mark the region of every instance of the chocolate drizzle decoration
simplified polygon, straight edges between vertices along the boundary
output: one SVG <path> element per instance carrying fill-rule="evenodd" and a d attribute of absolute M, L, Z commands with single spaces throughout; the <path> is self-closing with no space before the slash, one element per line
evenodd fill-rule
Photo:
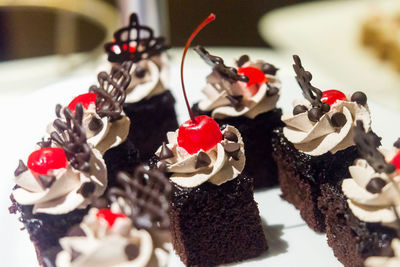
<path fill-rule="evenodd" d="M 86 172 L 89 171 L 90 148 L 86 141 L 86 135 L 83 125 L 82 127 L 83 111 L 83 105 L 80 103 L 78 103 L 75 108 L 75 114 L 68 108 L 63 109 L 63 113 L 65 120 L 59 118 L 54 121 L 53 126 L 56 130 L 50 134 L 52 140 L 61 147 L 64 151 L 68 160 L 73 168 Z"/>
<path fill-rule="evenodd" d="M 236 68 L 232 67 L 227 67 L 224 63 L 223 59 L 220 57 L 212 55 L 202 46 L 198 45 L 194 49 L 206 63 L 214 68 L 220 75 L 228 80 L 233 83 L 237 81 L 248 82 L 249 80 L 248 76 L 238 74 Z"/>
<path fill-rule="evenodd" d="M 155 37 L 152 29 L 148 26 L 140 25 L 137 14 L 132 13 L 129 21 L 129 25 L 120 29 L 114 33 L 114 41 L 105 44 L 104 46 L 105 50 L 108 55 L 108 60 L 111 62 L 116 62 L 121 63 L 125 61 L 137 62 L 143 59 L 147 59 L 164 51 L 171 47 L 166 42 L 165 38 L 161 37 Z"/>
<path fill-rule="evenodd" d="M 141 164 L 135 170 L 133 176 L 132 176 L 124 172 L 117 173 L 117 180 L 123 189 L 116 187 L 109 188 L 108 197 L 111 202 L 116 202 L 119 198 L 123 199 L 126 205 L 121 205 L 121 210 L 127 214 L 132 220 L 135 226 L 139 229 L 149 229 L 154 227 L 162 229 L 168 229 L 169 225 L 168 210 L 168 200 L 172 187 L 167 177 L 160 171 L 156 169 L 149 169 Z M 128 206 L 128 212 L 126 209 Z"/>
<path fill-rule="evenodd" d="M 361 157 L 365 159 L 372 168 L 378 173 L 383 173 L 390 174 L 395 171 L 395 167 L 393 164 L 387 163 L 384 157 L 377 148 L 380 146 L 380 138 L 376 134 L 371 131 L 367 133 L 365 132 L 364 127 L 362 121 L 357 121 L 356 124 L 354 141 L 357 147 L 359 153 Z"/>
<path fill-rule="evenodd" d="M 98 96 L 95 101 L 97 114 L 101 117 L 107 116 L 112 122 L 121 118 L 121 114 L 123 110 L 123 105 L 125 101 L 126 95 L 125 91 L 130 82 L 131 78 L 129 74 L 129 64 L 130 63 L 126 62 L 120 65 L 114 65 L 111 70 L 109 74 L 106 72 L 100 72 L 98 75 L 98 79 L 99 85 L 97 86 L 94 85 L 90 87 L 89 91 L 98 94 Z"/>

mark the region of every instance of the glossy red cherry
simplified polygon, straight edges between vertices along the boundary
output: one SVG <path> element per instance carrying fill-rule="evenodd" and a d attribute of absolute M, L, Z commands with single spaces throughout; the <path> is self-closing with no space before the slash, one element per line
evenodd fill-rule
<path fill-rule="evenodd" d="M 333 90 L 327 90 L 322 93 L 322 96 L 321 101 L 330 105 L 334 104 L 336 101 L 341 100 L 346 100 L 347 98 L 345 94 L 338 90 L 337 90 L 331 89 Z"/>
<path fill-rule="evenodd" d="M 260 84 L 264 83 L 268 81 L 267 78 L 263 72 L 259 69 L 254 67 L 249 66 L 247 67 L 242 67 L 238 68 L 238 74 L 244 75 L 248 77 L 249 78 L 249 82 L 247 82 L 247 86 L 249 87 L 252 85 L 256 84 Z"/>
<path fill-rule="evenodd" d="M 28 158 L 28 168 L 32 171 L 39 174 L 46 175 L 49 170 L 65 168 L 67 164 L 67 159 L 65 153 L 63 149 L 59 148 L 47 147 L 49 148 L 43 148 L 33 152 Z"/>
<path fill-rule="evenodd" d="M 86 94 L 82 94 L 76 97 L 69 103 L 68 107 L 71 111 L 75 111 L 75 108 L 78 103 L 82 103 L 83 106 L 86 110 L 90 105 L 91 104 L 95 104 L 95 99 L 96 99 L 98 95 L 95 93 L 84 93 Z"/>
<path fill-rule="evenodd" d="M 399 150 L 395 157 L 394 157 L 391 162 L 394 166 L 395 164 L 396 170 L 400 170 L 400 150 Z"/>
<path fill-rule="evenodd" d="M 107 222 L 109 227 L 111 228 L 114 224 L 117 218 L 126 218 L 127 216 L 121 213 L 114 213 L 109 209 L 101 209 L 97 212 L 96 217 L 99 219 L 103 219 Z"/>
<path fill-rule="evenodd" d="M 201 149 L 207 151 L 212 148 L 222 140 L 222 134 L 220 129 L 216 121 L 211 118 L 207 116 L 199 116 L 195 118 L 195 123 L 191 120 L 186 121 L 179 127 L 178 136 L 178 145 L 186 150 L 189 154 L 193 154 L 197 153 Z"/>

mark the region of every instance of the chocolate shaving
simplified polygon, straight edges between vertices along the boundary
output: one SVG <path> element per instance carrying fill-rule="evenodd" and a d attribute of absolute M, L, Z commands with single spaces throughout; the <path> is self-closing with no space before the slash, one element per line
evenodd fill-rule
<path fill-rule="evenodd" d="M 84 129 L 82 125 L 83 113 L 83 107 L 82 103 L 78 103 L 75 108 L 75 114 L 68 108 L 64 108 L 63 112 L 65 119 L 65 121 L 60 118 L 54 121 L 53 125 L 56 130 L 50 134 L 52 140 L 60 146 L 64 151 L 68 160 L 73 168 L 83 171 L 89 171 L 90 148 L 86 141 L 86 134 Z"/>
<path fill-rule="evenodd" d="M 44 148 L 52 146 L 51 145 L 51 138 L 50 138 L 46 140 L 42 139 L 42 141 L 36 143 L 40 148 Z"/>
<path fill-rule="evenodd" d="M 165 38 L 161 37 L 155 37 L 152 29 L 148 26 L 140 25 L 138 17 L 135 13 L 132 13 L 130 17 L 129 25 L 118 30 L 114 34 L 114 41 L 105 44 L 104 46 L 105 50 L 108 55 L 108 60 L 111 62 L 117 62 L 121 63 L 125 61 L 137 62 L 143 59 L 147 59 L 164 51 L 171 47 L 166 42 Z"/>
<path fill-rule="evenodd" d="M 400 138 L 394 143 L 394 147 L 399 148 L 400 150 Z"/>
<path fill-rule="evenodd" d="M 174 155 L 172 151 L 167 147 L 166 142 L 163 142 L 160 154 L 160 160 L 163 160 L 174 157 Z"/>
<path fill-rule="evenodd" d="M 51 185 L 55 182 L 56 178 L 53 176 L 43 175 L 39 175 L 38 178 L 40 182 L 40 183 L 44 190 L 45 189 L 51 187 Z"/>
<path fill-rule="evenodd" d="M 234 143 L 238 142 L 238 136 L 234 133 L 230 131 L 226 131 L 223 135 L 224 139 L 228 140 L 229 141 L 236 142 Z"/>
<path fill-rule="evenodd" d="M 234 159 L 237 160 L 239 160 L 239 157 L 238 157 L 240 149 L 240 145 L 237 143 L 228 143 L 223 145 L 225 152 Z"/>
<path fill-rule="evenodd" d="M 250 61 L 250 59 L 248 55 L 242 55 L 236 62 L 237 66 L 239 67 L 243 66 L 246 62 Z"/>
<path fill-rule="evenodd" d="M 226 98 L 230 101 L 232 106 L 236 109 L 240 108 L 243 97 L 243 95 L 227 95 Z"/>
<path fill-rule="evenodd" d="M 88 198 L 95 190 L 95 184 L 92 182 L 86 182 L 81 185 L 82 186 L 78 189 L 77 193 L 81 194 L 83 197 Z"/>
<path fill-rule="evenodd" d="M 111 70 L 109 74 L 106 72 L 100 72 L 98 75 L 98 79 L 99 85 L 97 86 L 94 85 L 90 87 L 89 91 L 98 94 L 98 96 L 95 101 L 96 105 L 96 110 L 97 114 L 101 117 L 107 116 L 112 122 L 121 118 L 121 114 L 123 110 L 123 105 L 125 101 L 126 95 L 125 91 L 129 84 L 131 79 L 129 73 L 128 67 L 129 63 L 124 63 L 121 65 L 114 65 Z"/>
<path fill-rule="evenodd" d="M 238 74 L 236 68 L 232 67 L 227 67 L 224 63 L 223 59 L 219 57 L 210 54 L 204 47 L 199 45 L 200 46 L 195 47 L 194 49 L 206 63 L 213 67 L 221 76 L 233 83 L 237 81 L 248 82 L 249 80 L 248 76 Z"/>
<path fill-rule="evenodd" d="M 330 119 L 331 125 L 335 128 L 341 128 L 346 124 L 347 120 L 346 116 L 342 113 L 341 112 L 337 112 L 333 114 Z"/>
<path fill-rule="evenodd" d="M 89 123 L 88 127 L 89 129 L 90 130 L 94 132 L 100 132 L 102 129 L 104 125 L 103 126 L 103 122 L 99 119 L 95 117 L 93 117 Z"/>
<path fill-rule="evenodd" d="M 164 229 L 168 229 L 169 225 L 168 210 L 168 201 L 172 187 L 168 179 L 163 173 L 156 169 L 148 170 L 145 166 L 141 165 L 135 169 L 133 176 L 129 175 L 124 172 L 119 172 L 117 175 L 117 180 L 123 189 L 116 187 L 109 188 L 108 197 L 111 202 L 115 202 L 119 197 L 123 198 L 129 207 L 129 212 L 126 212 L 132 220 L 135 226 L 139 229 L 149 229 L 153 227 Z M 127 205 L 123 205 L 120 210 L 124 211 Z"/>
<path fill-rule="evenodd" d="M 386 162 L 384 157 L 377 148 L 380 146 L 380 138 L 376 134 L 371 131 L 367 133 L 365 132 L 364 127 L 362 121 L 357 121 L 356 124 L 354 141 L 357 147 L 359 153 L 361 157 L 365 159 L 372 168 L 378 173 L 385 173 L 389 174 L 395 172 L 395 166 L 392 164 Z"/>
<path fill-rule="evenodd" d="M 19 162 L 18 166 L 14 172 L 14 176 L 16 177 L 18 176 L 29 169 L 27 167 L 22 160 L 19 160 Z"/>
<path fill-rule="evenodd" d="M 276 95 L 279 91 L 279 89 L 277 87 L 273 86 L 272 86 L 268 83 L 266 83 L 267 89 L 268 89 L 266 93 L 267 96 L 272 96 Z"/>
<path fill-rule="evenodd" d="M 387 184 L 386 181 L 379 177 L 375 177 L 370 180 L 366 186 L 366 190 L 371 193 L 376 194 L 374 193 L 379 193 L 381 192 L 383 187 Z"/>
<path fill-rule="evenodd" d="M 277 68 L 273 65 L 269 63 L 264 63 L 261 68 L 261 70 L 265 73 L 263 74 L 275 75 L 276 75 L 276 74 L 279 69 Z"/>
<path fill-rule="evenodd" d="M 129 261 L 131 261 L 138 257 L 139 253 L 139 247 L 135 244 L 129 243 L 131 244 L 126 245 L 124 251 Z"/>
<path fill-rule="evenodd" d="M 196 160 L 195 167 L 197 169 L 204 167 L 208 167 L 211 162 L 211 160 L 210 158 L 205 152 L 201 151 L 198 155 Z"/>

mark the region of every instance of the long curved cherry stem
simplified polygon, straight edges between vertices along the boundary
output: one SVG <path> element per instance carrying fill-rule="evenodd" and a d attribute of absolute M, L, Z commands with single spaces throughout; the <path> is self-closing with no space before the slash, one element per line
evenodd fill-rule
<path fill-rule="evenodd" d="M 187 51 L 196 35 L 208 24 L 215 19 L 216 16 L 212 13 L 195 29 L 195 30 L 191 35 L 187 42 L 186 43 L 185 48 L 183 52 L 181 63 L 181 67 L 180 71 L 181 75 L 181 83 L 185 101 L 189 114 L 190 118 L 194 124 L 196 121 L 189 104 L 185 88 L 183 75 L 184 63 L 185 58 Z"/>

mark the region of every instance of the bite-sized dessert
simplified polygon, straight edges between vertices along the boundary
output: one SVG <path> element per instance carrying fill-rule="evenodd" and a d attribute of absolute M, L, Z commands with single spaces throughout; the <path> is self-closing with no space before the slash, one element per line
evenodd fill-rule
<path fill-rule="evenodd" d="M 379 256 L 372 257 L 366 258 L 368 259 L 364 262 L 365 267 L 395 267 L 400 266 L 400 240 L 398 239 L 393 239 L 391 244 L 394 254 L 393 256 L 389 256 L 383 257 L 385 256 L 377 257 Z"/>
<path fill-rule="evenodd" d="M 76 267 L 80 266 L 95 267 L 99 266 L 110 267 L 134 266 L 139 267 L 158 267 L 167 266 L 171 247 L 170 234 L 168 230 L 169 220 L 167 215 L 169 194 L 172 188 L 164 174 L 156 170 L 149 170 L 143 166 L 138 166 L 133 176 L 123 173 L 118 173 L 119 187 L 111 188 L 108 194 L 112 203 L 110 209 L 105 206 L 100 209 L 92 208 L 80 224 L 72 227 L 69 231 L 67 236 L 60 239 L 62 250 L 57 254 L 56 261 L 57 267 Z"/>
<path fill-rule="evenodd" d="M 399 238 L 400 224 L 400 219 L 398 215 L 400 211 L 400 144 L 389 150 L 379 148 L 381 139 L 372 132 L 365 132 L 362 122 L 358 121 L 356 129 L 355 142 L 360 156 L 349 169 L 350 176 L 336 184 L 326 184 L 322 186 L 322 195 L 319 200 L 319 206 L 325 215 L 328 240 L 329 245 L 333 248 L 335 256 L 346 266 L 361 266 L 366 258 L 374 256 L 383 257 L 389 257 L 393 255 L 391 247 L 392 239 Z M 393 241 L 395 246 L 397 241 Z M 370 262 L 380 262 L 372 260 Z"/>
<path fill-rule="evenodd" d="M 396 69 L 400 70 L 400 42 L 398 37 L 400 34 L 400 13 L 398 10 L 396 13 L 380 12 L 375 12 L 368 17 L 364 22 L 362 26 L 361 37 L 363 45 L 372 49 L 378 57 L 391 63 Z"/>
<path fill-rule="evenodd" d="M 229 124 L 237 128 L 240 132 L 244 141 L 247 161 L 246 166 L 243 173 L 253 178 L 255 188 L 269 187 L 278 184 L 276 164 L 272 156 L 272 151 L 271 138 L 273 129 L 282 126 L 281 117 L 281 110 L 276 108 L 276 104 L 279 98 L 280 82 L 276 75 L 277 69 L 273 65 L 261 60 L 253 61 L 246 55 L 241 56 L 237 62 L 235 67 L 227 67 L 222 58 L 210 54 L 207 50 L 200 46 L 194 48 L 204 60 L 213 67 L 213 71 L 207 78 L 207 83 L 203 90 L 205 98 L 193 106 L 194 115 L 205 115 L 210 116 L 217 121 L 219 125 Z"/>
<path fill-rule="evenodd" d="M 242 173 L 245 163 L 244 144 L 241 135 L 235 127 L 226 125 L 221 130 L 217 122 L 207 116 L 193 116 L 186 97 L 185 97 L 191 119 L 182 124 L 177 131 L 168 133 L 168 143 L 164 142 L 162 146 L 157 150 L 153 164 L 167 172 L 172 183 L 172 193 L 170 204 L 169 216 L 171 223 L 170 227 L 174 249 L 186 266 L 213 266 L 235 262 L 257 257 L 267 249 L 267 244 L 265 238 L 257 205 L 253 197 L 253 180 Z M 184 56 L 196 33 L 216 17 L 212 14 L 194 32 L 185 47 Z M 183 57 L 181 69 L 183 91 L 186 96 L 183 81 Z"/>
<path fill-rule="evenodd" d="M 178 125 L 174 108 L 175 100 L 168 88 L 169 69 L 167 56 L 165 50 L 169 48 L 163 37 L 154 37 L 152 29 L 146 26 L 140 25 L 136 14 L 131 14 L 129 25 L 115 32 L 113 41 L 105 45 L 105 49 L 108 55 L 108 59 L 114 66 L 124 62 L 128 64 L 127 69 L 131 77 L 131 81 L 126 89 L 126 99 L 124 105 L 124 111 L 131 121 L 130 129 L 130 133 L 128 137 L 139 150 L 141 160 L 146 161 L 152 156 L 160 143 L 165 140 L 165 136 L 166 132 L 176 129 Z"/>
<path fill-rule="evenodd" d="M 87 211 L 87 207 L 95 199 L 102 195 L 107 185 L 107 173 L 106 166 L 100 152 L 93 148 L 87 143 L 86 136 L 82 123 L 83 113 L 83 106 L 80 102 L 75 108 L 74 112 L 67 108 L 62 110 L 66 121 L 57 120 L 55 131 L 51 135 L 51 140 L 30 154 L 26 164 L 21 159 L 15 173 L 15 179 L 16 185 L 11 196 L 13 204 L 10 208 L 10 212 L 19 213 L 21 221 L 28 232 L 36 250 L 39 262 L 43 266 L 54 266 L 54 252 L 59 248 L 58 239 L 66 234 L 69 227 L 80 222 Z"/>
<path fill-rule="evenodd" d="M 302 217 L 313 230 L 321 232 L 325 230 L 324 216 L 318 208 L 317 200 L 320 195 L 320 185 L 327 183 L 335 183 L 339 180 L 349 176 L 348 167 L 353 163 L 357 156 L 357 151 L 353 139 L 356 121 L 361 119 L 368 130 L 370 126 L 370 116 L 367 104 L 367 96 L 361 92 L 356 92 L 351 95 L 347 95 L 337 90 L 327 90 L 323 92 L 310 84 L 312 77 L 311 72 L 305 71 L 298 56 L 294 56 L 294 69 L 296 73 L 296 78 L 303 92 L 305 99 L 295 101 L 293 112 L 283 114 L 282 119 L 286 126 L 274 131 L 273 142 L 274 157 L 277 163 L 279 180 L 283 198 L 291 203 L 299 210 Z"/>

